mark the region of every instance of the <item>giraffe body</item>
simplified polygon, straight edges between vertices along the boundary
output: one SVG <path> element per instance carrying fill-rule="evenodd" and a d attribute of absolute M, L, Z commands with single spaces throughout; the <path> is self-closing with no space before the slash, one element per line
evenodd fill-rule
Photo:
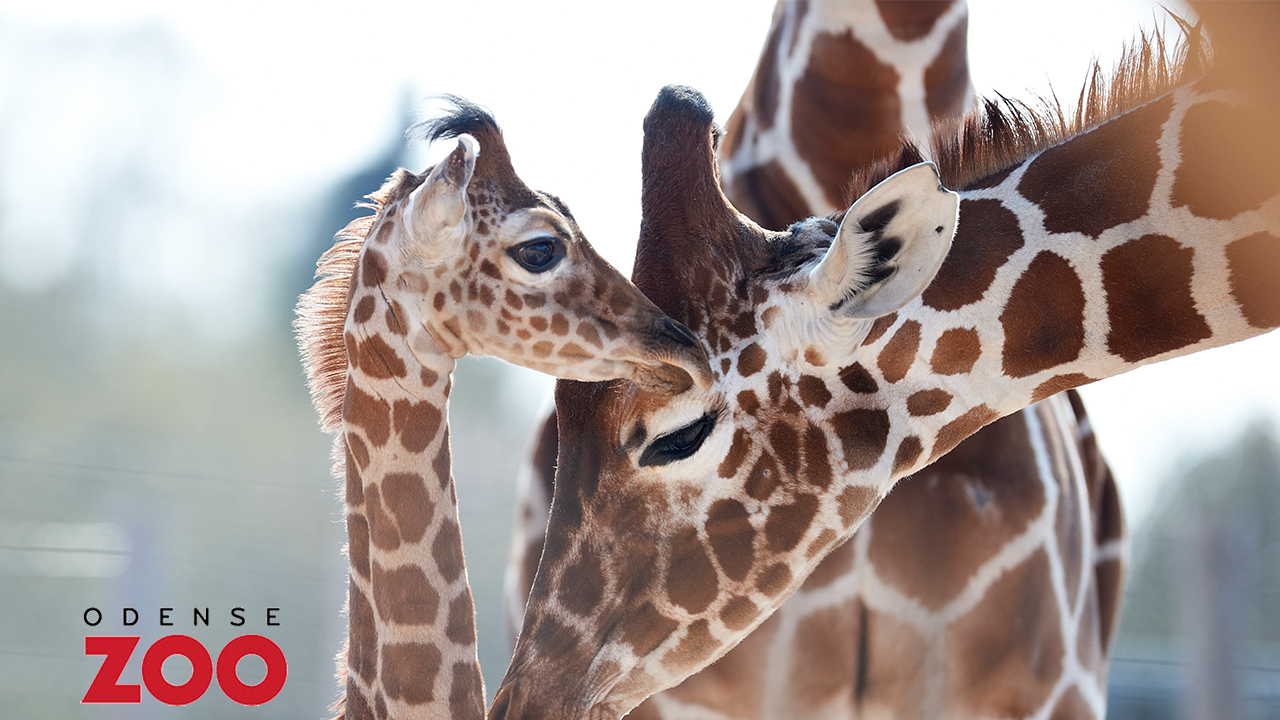
<path fill-rule="evenodd" d="M 846 206 L 844 189 L 852 169 L 867 166 L 895 148 L 903 132 L 925 143 L 936 123 L 959 117 L 974 101 L 966 59 L 967 6 L 965 2 L 781 2 L 775 8 L 773 22 L 758 67 L 739 104 L 728 120 L 721 167 L 726 193 L 744 213 L 768 228 L 780 228 L 799 218 Z"/>
<path fill-rule="evenodd" d="M 977 716 L 1032 717 L 1052 709 L 1058 717 L 1105 717 L 1106 658 L 1116 623 L 1127 545 L 1114 482 L 1090 435 L 1079 399 L 1057 394 L 1035 407 L 993 422 L 928 468 L 902 481 L 847 544 L 832 553 L 771 619 L 718 662 L 632 710 L 631 717 L 678 718 L 861 717 L 883 712 L 912 717 Z M 719 150 L 723 189 L 734 206 L 767 228 L 779 230 L 809 215 L 834 211 L 851 173 L 899 147 L 899 131 L 920 139 L 931 137 L 931 127 L 951 122 L 973 101 L 965 60 L 966 4 L 779 2 L 756 75 L 731 115 Z M 554 416 L 539 431 L 520 483 L 517 521 L 505 589 L 508 624 L 517 635 L 541 553 L 553 488 L 557 439 Z M 992 619 L 988 606 L 1003 609 L 1012 593 L 1069 609 L 1009 625 Z M 955 635 L 985 621 L 1004 644 L 978 668 L 974 633 L 958 641 Z M 1024 649 L 1038 644 L 1081 647 L 1077 662 L 1044 662 Z M 1066 586 L 1041 569 L 1046 562 L 1082 578 L 1085 586 L 1068 599 Z M 835 152 L 811 152 L 818 137 L 841 140 Z M 885 651 L 886 643 L 912 646 L 912 653 Z M 822 95 L 849 99 L 839 106 L 819 102 Z M 821 193 L 799 193 L 800 187 L 819 187 Z"/>
<path fill-rule="evenodd" d="M 708 382 L 705 353 L 687 330 L 664 315 L 590 248 L 562 201 L 527 188 L 514 173 L 499 130 L 488 112 L 456 98 L 454 110 L 426 127 L 429 138 L 459 137 L 457 149 L 422 176 L 399 170 L 372 199 L 376 214 L 347 228 L 321 262 L 318 282 L 299 304 L 301 346 L 323 427 L 336 432 L 335 456 L 345 481 L 344 497 L 350 567 L 347 646 L 338 661 L 344 696 L 335 707 L 344 718 L 478 718 L 484 715 L 484 691 L 477 657 L 474 607 L 465 569 L 448 440 L 447 403 L 455 359 L 469 353 L 495 355 L 539 370 L 587 379 L 626 377 L 659 393 Z"/>
<path fill-rule="evenodd" d="M 635 277 L 654 302 L 687 323 L 711 349 L 718 380 L 712 392 L 658 399 L 618 384 L 558 384 L 561 444 L 578 450 L 559 466 L 548 538 L 515 657 L 491 710 L 491 717 L 615 717 L 720 657 L 765 620 L 872 511 L 897 479 L 918 471 L 993 420 L 1061 391 L 1146 364 L 1251 337 L 1280 325 L 1280 295 L 1270 280 L 1280 264 L 1280 143 L 1262 131 L 1276 98 L 1237 79 L 1268 72 L 1222 56 L 1209 75 L 1170 88 L 1151 56 L 1126 66 L 1112 101 L 1089 94 L 1076 130 L 1053 118 L 1028 118 L 1016 107 L 992 109 L 939 156 L 949 185 L 961 188 L 960 223 L 949 259 L 920 297 L 870 323 L 857 347 L 838 345 L 856 332 L 834 320 L 829 343 L 818 332 L 801 345 L 785 326 L 811 298 L 806 273 L 839 242 L 824 220 L 809 220 L 782 234 L 765 232 L 733 211 L 716 189 L 710 109 L 694 93 L 676 88 L 662 92 L 646 120 L 644 219 Z M 563 578 L 569 572 L 585 573 L 605 586 L 594 603 L 566 605 Z M 1268 7 L 1248 10 L 1266 15 L 1233 28 L 1255 44 L 1280 23 Z M 666 464 L 642 465 L 655 448 L 666 451 Z M 919 161 L 909 148 L 890 170 Z"/>

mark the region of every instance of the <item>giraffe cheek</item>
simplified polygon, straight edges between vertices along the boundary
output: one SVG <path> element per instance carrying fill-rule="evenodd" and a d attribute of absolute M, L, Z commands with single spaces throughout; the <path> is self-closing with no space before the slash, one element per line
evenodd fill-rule
<path fill-rule="evenodd" d="M 691 614 L 702 613 L 718 594 L 718 583 L 716 571 L 694 529 L 688 529 L 674 541 L 665 580 L 668 598 L 675 605 L 679 606 Z"/>

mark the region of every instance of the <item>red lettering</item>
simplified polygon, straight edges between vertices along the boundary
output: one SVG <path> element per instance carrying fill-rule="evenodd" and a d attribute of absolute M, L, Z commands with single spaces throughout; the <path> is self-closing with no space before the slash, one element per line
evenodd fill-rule
<path fill-rule="evenodd" d="M 102 636 L 86 636 L 85 641 L 85 655 L 105 655 L 101 666 L 81 702 L 86 703 L 126 703 L 135 704 L 140 702 L 141 688 L 136 684 L 119 684 L 118 681 L 140 639 L 139 637 Z"/>
<path fill-rule="evenodd" d="M 201 644 L 193 638 L 183 635 L 169 635 L 159 639 L 149 648 L 143 659 L 142 670 L 143 680 L 152 696 L 165 704 L 177 706 L 189 704 L 203 695 L 212 681 L 213 667 L 209 654 Z M 174 655 L 181 655 L 190 661 L 193 668 L 191 678 L 181 685 L 172 685 L 162 675 L 163 662 Z"/>
<path fill-rule="evenodd" d="M 218 657 L 217 666 L 217 677 L 219 685 L 226 696 L 239 704 L 250 706 L 261 705 L 273 699 L 282 688 L 287 677 L 287 663 L 284 654 L 276 644 L 267 638 L 259 635 L 243 635 L 234 639 L 226 645 Z M 255 655 L 263 659 L 267 668 L 266 677 L 256 685 L 246 685 L 239 678 L 236 672 L 238 662 L 247 655 Z"/>

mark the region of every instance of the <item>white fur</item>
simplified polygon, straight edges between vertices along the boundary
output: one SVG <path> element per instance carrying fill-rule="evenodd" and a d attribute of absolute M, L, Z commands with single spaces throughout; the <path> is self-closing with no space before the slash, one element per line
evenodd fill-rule
<path fill-rule="evenodd" d="M 926 161 L 897 172 L 868 191 L 848 211 L 836 237 L 824 258 L 810 273 L 810 294 L 823 305 L 834 305 L 849 295 L 855 296 L 842 305 L 839 311 L 842 316 L 870 319 L 895 311 L 921 294 L 934 277 L 944 261 L 958 224 L 959 195 L 942 187 L 935 164 Z M 899 209 L 882 233 L 900 240 L 903 246 L 887 264 L 894 271 L 886 280 L 873 284 L 870 275 L 876 268 L 871 264 L 876 250 L 870 243 L 871 235 L 863 230 L 862 222 L 870 214 L 893 202 L 899 203 Z"/>

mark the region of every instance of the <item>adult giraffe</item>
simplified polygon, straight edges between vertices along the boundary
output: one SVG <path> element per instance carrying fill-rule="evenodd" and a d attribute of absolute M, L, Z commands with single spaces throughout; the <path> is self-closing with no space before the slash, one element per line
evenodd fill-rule
<path fill-rule="evenodd" d="M 616 717 L 718 658 L 761 623 L 870 513 L 897 480 L 921 468 L 991 421 L 1060 391 L 1150 363 L 1248 338 L 1280 325 L 1280 289 L 1271 280 L 1280 265 L 1280 145 L 1270 121 L 1280 109 L 1274 77 L 1280 57 L 1269 39 L 1280 27 L 1277 9 L 1266 3 L 1202 8 L 1219 42 L 1213 70 L 1196 81 L 1194 60 L 1174 86 L 1158 52 L 1129 56 L 1107 94 L 1091 90 L 1075 123 L 1015 106 L 990 106 L 939 155 L 947 184 L 963 189 L 961 199 L 946 191 L 910 147 L 836 224 L 812 218 L 783 233 L 766 232 L 734 211 L 717 188 L 711 112 L 696 92 L 665 89 L 646 118 L 642 229 L 634 278 L 657 304 L 686 322 L 713 351 L 714 390 L 658 399 L 623 383 L 557 385 L 562 453 L 546 546 L 513 662 L 496 696 L 490 717 Z M 1026 567 L 1066 586 L 1069 605 L 1029 606 L 1009 595 L 953 635 L 994 635 L 1022 619 L 1081 617 L 1083 577 L 1055 570 L 1045 553 Z M 904 714 L 919 711 L 916 693 L 885 678 L 862 677 L 857 692 L 879 687 Z M 1047 699 L 1054 713 L 1088 701 L 1064 685 L 1010 684 Z M 867 638 L 858 655 L 921 654 L 886 633 Z M 1046 643 L 1031 649 L 1058 663 L 1075 663 L 1089 648 Z M 951 256 L 945 254 L 959 205 L 962 220 Z"/>
<path fill-rule="evenodd" d="M 914 689 L 924 716 L 942 716 L 962 703 L 999 707 L 1003 717 L 1035 717 L 1049 697 L 1010 691 L 1009 683 L 1054 685 L 1061 677 L 1084 698 L 1071 717 L 1103 718 L 1108 658 L 1120 602 L 1126 541 L 1114 483 L 1090 433 L 1078 397 L 1055 396 L 1039 406 L 996 421 L 896 489 L 847 544 L 827 557 L 806 584 L 766 623 L 719 662 L 633 709 L 631 717 L 857 717 L 878 702 L 874 690 L 856 704 L 857 686 L 867 678 L 893 678 L 896 687 Z M 954 121 L 973 98 L 965 56 L 966 4 L 866 2 L 779 2 L 756 73 L 729 121 L 720 152 L 721 185 L 732 205 L 766 228 L 781 229 L 809 215 L 834 211 L 852 172 L 898 149 L 901 135 L 929 138 L 932 126 Z M 1026 569 L 1047 553 L 1060 571 L 1085 577 L 1087 613 L 1049 628 L 1025 622 L 987 664 L 1008 682 L 955 682 L 964 669 L 946 661 L 948 654 L 979 652 L 989 638 L 948 639 L 949 630 L 1012 594 L 1066 605 L 1065 588 L 1047 574 Z M 557 440 L 554 416 L 541 426 L 529 467 L 523 470 L 505 592 L 508 625 L 517 633 L 542 548 L 552 492 Z M 907 663 L 882 655 L 860 657 L 858 648 L 869 635 L 891 630 L 923 649 Z M 1026 649 L 1041 643 L 1080 643 L 1091 649 L 1074 664 L 1047 666 Z"/>
<path fill-rule="evenodd" d="M 686 328 L 668 318 L 591 249 L 562 201 L 529 189 L 514 172 L 500 130 L 487 111 L 453 97 L 453 109 L 425 126 L 428 140 L 458 137 L 456 150 L 422 175 L 398 170 L 371 199 L 375 214 L 348 225 L 319 263 L 318 282 L 298 303 L 300 346 L 323 429 L 335 433 L 335 472 L 343 474 L 350 568 L 347 645 L 338 661 L 344 695 L 333 708 L 344 718 L 481 718 L 484 713 L 484 692 L 476 651 L 474 607 L 464 565 L 448 439 L 447 404 L 455 360 L 467 354 L 491 354 L 543 372 L 585 379 L 628 378 L 658 393 L 711 383 L 705 352 Z"/>

